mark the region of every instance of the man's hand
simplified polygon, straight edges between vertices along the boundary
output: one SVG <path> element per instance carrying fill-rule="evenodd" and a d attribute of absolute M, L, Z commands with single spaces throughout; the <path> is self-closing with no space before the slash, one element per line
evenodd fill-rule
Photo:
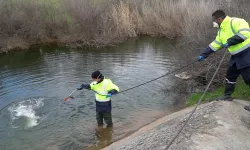
<path fill-rule="evenodd" d="M 229 44 L 227 43 L 223 45 L 223 47 L 228 48 L 229 46 Z"/>
<path fill-rule="evenodd" d="M 81 84 L 78 88 L 77 86 L 77 90 L 82 90 L 83 88 L 83 84 Z"/>
<path fill-rule="evenodd" d="M 105 96 L 108 98 L 110 98 L 112 95 L 113 94 L 109 93 Z"/>
<path fill-rule="evenodd" d="M 198 61 L 202 61 L 206 58 L 205 57 L 201 55 L 199 56 L 198 57 Z"/>

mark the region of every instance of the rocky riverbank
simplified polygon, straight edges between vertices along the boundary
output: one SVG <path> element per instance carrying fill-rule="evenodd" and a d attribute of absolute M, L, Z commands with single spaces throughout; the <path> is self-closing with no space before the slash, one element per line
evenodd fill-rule
<path fill-rule="evenodd" d="M 232 102 L 219 102 L 215 101 L 207 103 L 200 105 L 178 138 L 174 142 L 169 149 L 176 150 L 206 150 L 210 149 L 217 150 L 222 150 L 226 149 L 235 150 L 233 149 L 250 150 L 250 112 L 243 109 L 244 105 L 248 105 L 250 102 L 239 100 L 235 100 Z M 193 107 L 189 107 L 180 111 L 164 117 L 140 129 L 139 131 L 124 139 L 114 143 L 103 149 L 106 150 L 153 150 L 164 150 L 171 140 L 175 135 L 181 126 L 188 117 L 190 113 L 193 109 Z"/>

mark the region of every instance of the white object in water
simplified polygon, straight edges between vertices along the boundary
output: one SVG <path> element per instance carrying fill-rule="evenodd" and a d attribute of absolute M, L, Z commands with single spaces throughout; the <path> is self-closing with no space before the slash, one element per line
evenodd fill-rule
<path fill-rule="evenodd" d="M 190 76 L 192 75 L 188 75 L 188 72 L 181 72 L 183 73 L 175 74 L 175 77 L 186 80 L 192 77 Z"/>
<path fill-rule="evenodd" d="M 12 121 L 17 120 L 21 118 L 26 118 L 27 121 L 26 124 L 27 127 L 32 127 L 37 125 L 38 124 L 38 120 L 40 117 L 36 115 L 35 109 L 39 108 L 43 106 L 43 98 L 38 98 L 40 99 L 35 99 L 23 101 L 7 109 L 10 111 L 12 119 Z"/>

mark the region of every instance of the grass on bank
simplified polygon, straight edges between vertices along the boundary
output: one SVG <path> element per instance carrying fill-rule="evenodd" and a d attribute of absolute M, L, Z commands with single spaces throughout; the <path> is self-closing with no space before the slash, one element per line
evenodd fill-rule
<path fill-rule="evenodd" d="M 250 90 L 249 86 L 248 86 L 244 83 L 243 79 L 241 79 L 237 82 L 235 91 L 232 96 L 234 97 L 232 98 L 238 99 L 249 100 L 250 102 Z M 208 91 L 202 100 L 203 101 L 210 101 L 214 100 L 218 97 L 223 95 L 224 91 L 224 87 L 218 87 L 216 90 L 209 92 Z M 188 98 L 188 100 L 185 106 L 190 106 L 196 104 L 197 104 L 198 100 L 199 100 L 203 93 L 201 92 L 193 94 Z"/>

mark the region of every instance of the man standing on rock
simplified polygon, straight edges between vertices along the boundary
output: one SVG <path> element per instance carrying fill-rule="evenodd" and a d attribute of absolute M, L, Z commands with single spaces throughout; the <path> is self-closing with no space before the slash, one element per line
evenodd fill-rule
<path fill-rule="evenodd" d="M 216 100 L 232 101 L 233 99 L 231 95 L 235 89 L 236 80 L 240 74 L 242 76 L 246 84 L 250 86 L 250 30 L 249 25 L 244 19 L 238 18 L 232 18 L 228 16 L 221 10 L 217 10 L 212 14 L 213 24 L 214 27 L 219 28 L 216 38 L 203 52 L 198 58 L 198 61 L 202 61 L 210 54 L 224 47 L 227 48 L 231 55 L 230 64 L 227 71 L 226 78 L 227 83 L 225 87 L 224 96 L 217 98 Z M 250 111 L 250 105 L 245 107 L 246 110 Z"/>

